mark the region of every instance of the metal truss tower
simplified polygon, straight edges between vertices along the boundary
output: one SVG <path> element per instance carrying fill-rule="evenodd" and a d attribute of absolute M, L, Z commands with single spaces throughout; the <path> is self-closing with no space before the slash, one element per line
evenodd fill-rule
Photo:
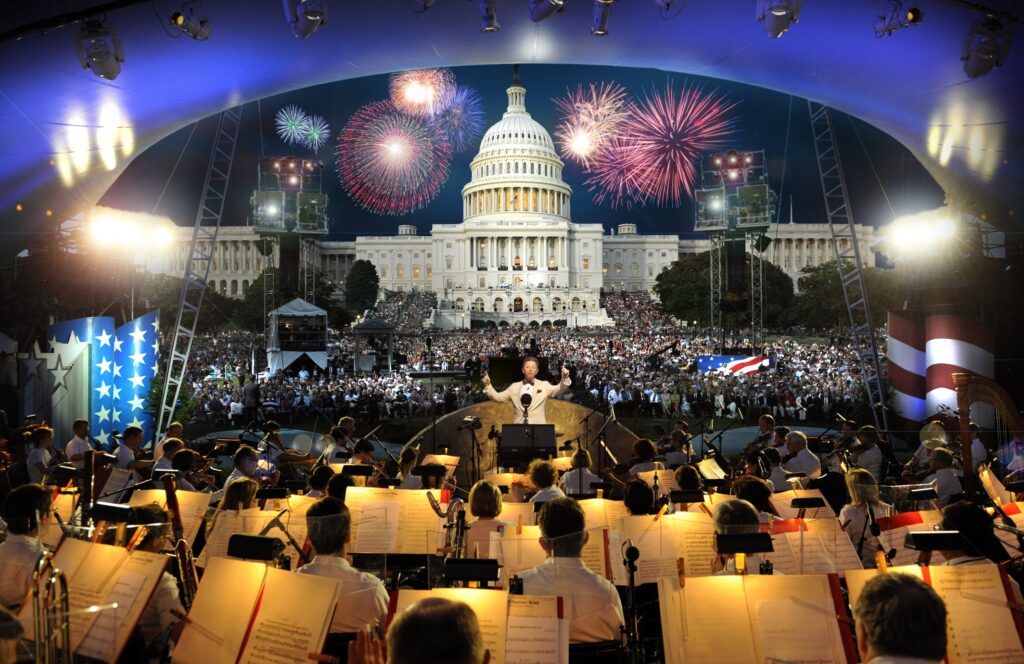
<path fill-rule="evenodd" d="M 168 358 L 156 430 L 158 438 L 171 421 L 178 401 L 199 319 L 222 216 L 238 138 L 242 110 L 239 106 L 224 111 L 220 116 L 187 259 L 170 352 Z"/>
<path fill-rule="evenodd" d="M 860 365 L 862 379 L 876 428 L 880 431 L 888 431 L 888 421 L 886 409 L 887 396 L 880 369 L 879 352 L 869 304 L 861 257 L 839 153 L 828 109 L 822 104 L 808 100 L 812 132 L 826 210 L 841 283 L 851 325 L 851 329 Z"/>

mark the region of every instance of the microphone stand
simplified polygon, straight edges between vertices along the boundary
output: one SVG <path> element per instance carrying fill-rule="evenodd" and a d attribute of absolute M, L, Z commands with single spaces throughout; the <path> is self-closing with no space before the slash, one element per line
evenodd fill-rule
<path fill-rule="evenodd" d="M 598 454 L 599 461 L 598 462 L 599 475 L 603 473 L 604 467 L 604 458 L 601 453 L 602 449 L 614 466 L 619 464 L 617 460 L 608 448 L 604 439 L 604 433 L 606 428 L 613 420 L 607 416 L 604 422 L 595 435 L 594 441 L 598 443 L 600 447 Z"/>
<path fill-rule="evenodd" d="M 309 564 L 309 559 L 300 546 L 281 521 L 281 516 L 288 512 L 288 510 L 281 510 L 258 534 L 261 538 L 276 527 L 283 532 L 289 543 L 297 552 L 303 564 Z"/>
<path fill-rule="evenodd" d="M 638 549 L 628 539 L 624 544 L 623 551 L 623 563 L 628 573 L 627 600 L 625 614 L 625 625 L 623 629 L 625 633 L 627 656 L 627 663 L 632 664 L 639 664 L 642 660 L 639 643 L 635 593 L 636 589 L 635 575 L 637 570 L 636 562 L 641 555 Z"/>

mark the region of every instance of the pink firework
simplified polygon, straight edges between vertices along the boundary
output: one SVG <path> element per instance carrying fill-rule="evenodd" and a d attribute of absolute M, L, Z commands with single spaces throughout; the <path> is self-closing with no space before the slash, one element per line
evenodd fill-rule
<path fill-rule="evenodd" d="M 452 148 L 444 133 L 431 128 L 423 119 L 403 113 L 389 101 L 381 101 L 362 107 L 350 119 L 339 134 L 337 165 L 342 184 L 351 198 L 360 206 L 374 213 L 385 215 L 402 215 L 424 207 L 437 195 L 448 176 L 452 153 Z"/>
<path fill-rule="evenodd" d="M 583 184 L 594 194 L 594 202 L 600 205 L 608 201 L 613 209 L 624 207 L 631 209 L 636 205 L 641 205 L 650 198 L 650 182 L 645 179 L 648 173 L 634 167 L 628 155 L 634 149 L 632 141 L 621 135 L 609 137 L 600 151 L 592 154 L 585 170 L 587 177 Z"/>
<path fill-rule="evenodd" d="M 568 89 L 565 96 L 553 100 L 562 117 L 555 131 L 564 158 L 572 159 L 585 166 L 589 165 L 590 159 L 600 152 L 610 139 L 620 134 L 630 111 L 630 105 L 625 88 L 613 82 L 595 83 L 585 89 L 581 84 L 574 90 Z"/>
<path fill-rule="evenodd" d="M 444 109 L 450 103 L 456 88 L 454 75 L 447 69 L 426 69 L 393 73 L 390 78 L 390 92 L 391 100 L 397 108 L 403 112 L 416 115 L 433 115 Z"/>
<path fill-rule="evenodd" d="M 611 157 L 624 162 L 614 166 L 631 172 L 631 181 L 645 183 L 641 203 L 651 202 L 661 206 L 680 206 L 684 194 L 692 196 L 697 176 L 697 163 L 702 153 L 719 150 L 726 146 L 726 140 L 735 131 L 734 122 L 728 113 L 737 105 L 713 93 L 705 93 L 698 87 L 685 87 L 678 93 L 668 84 L 664 93 L 652 92 L 635 105 L 623 127 L 623 134 L 629 146 Z M 598 160 L 603 163 L 594 169 L 607 168 L 606 160 L 608 156 L 602 153 Z"/>

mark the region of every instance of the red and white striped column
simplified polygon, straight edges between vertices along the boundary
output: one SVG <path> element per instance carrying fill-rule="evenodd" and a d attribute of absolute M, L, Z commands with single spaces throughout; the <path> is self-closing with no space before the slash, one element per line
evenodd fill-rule
<path fill-rule="evenodd" d="M 975 319 L 954 315 L 934 315 L 927 318 L 925 323 L 926 347 L 926 397 L 928 414 L 934 414 L 942 404 L 956 411 L 957 399 L 952 376 L 953 372 L 971 373 L 990 379 L 994 377 L 994 334 L 988 326 Z M 972 404 L 971 419 L 982 427 L 994 427 L 994 411 L 990 404 Z"/>
<path fill-rule="evenodd" d="M 889 419 L 890 428 L 901 438 L 914 441 L 928 412 L 926 400 L 926 339 L 924 326 L 912 320 L 891 312 L 888 315 L 888 329 L 887 352 L 891 415 Z"/>

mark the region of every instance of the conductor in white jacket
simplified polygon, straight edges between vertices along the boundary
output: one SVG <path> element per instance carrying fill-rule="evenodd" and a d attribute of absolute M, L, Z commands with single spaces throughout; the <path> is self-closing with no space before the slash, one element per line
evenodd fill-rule
<path fill-rule="evenodd" d="M 546 424 L 546 402 L 548 398 L 553 398 L 567 391 L 571 385 L 570 372 L 565 366 L 561 367 L 561 381 L 557 384 L 535 379 L 539 370 L 539 361 L 534 357 L 525 357 L 522 364 L 523 380 L 512 383 L 503 392 L 498 392 L 491 386 L 489 376 L 485 374 L 483 380 L 486 395 L 493 401 L 502 403 L 511 402 L 513 410 L 512 424 Z M 524 407 L 523 395 L 529 395 L 528 404 Z"/>

